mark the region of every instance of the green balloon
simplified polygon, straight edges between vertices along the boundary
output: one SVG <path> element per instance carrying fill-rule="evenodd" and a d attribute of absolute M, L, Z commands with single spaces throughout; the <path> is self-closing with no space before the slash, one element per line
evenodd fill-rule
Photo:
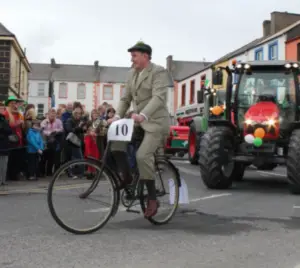
<path fill-rule="evenodd" d="M 263 144 L 263 140 L 261 138 L 257 137 L 256 137 L 253 142 L 254 146 L 259 147 Z"/>

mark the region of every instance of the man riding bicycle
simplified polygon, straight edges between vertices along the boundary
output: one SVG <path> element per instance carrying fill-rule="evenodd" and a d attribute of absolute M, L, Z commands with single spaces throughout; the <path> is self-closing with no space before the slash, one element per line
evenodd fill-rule
<path fill-rule="evenodd" d="M 151 62 L 152 48 L 143 42 L 139 42 L 135 45 L 127 50 L 131 53 L 131 60 L 133 64 L 126 83 L 126 91 L 124 95 L 120 100 L 115 117 L 107 121 L 110 123 L 124 117 L 132 103 L 134 111 L 131 116 L 135 123 L 142 128 L 144 133 L 142 141 L 136 153 L 136 160 L 139 172 L 141 182 L 146 185 L 148 193 L 148 201 L 147 208 L 144 215 L 147 219 L 157 214 L 158 204 L 156 197 L 155 178 L 154 155 L 156 151 L 161 145 L 164 138 L 169 130 L 169 115 L 167 107 L 167 93 L 170 82 L 168 73 L 164 68 Z M 112 154 L 124 178 L 124 186 L 131 183 L 132 177 L 130 166 L 127 155 L 127 143 L 115 141 L 111 145 Z"/>

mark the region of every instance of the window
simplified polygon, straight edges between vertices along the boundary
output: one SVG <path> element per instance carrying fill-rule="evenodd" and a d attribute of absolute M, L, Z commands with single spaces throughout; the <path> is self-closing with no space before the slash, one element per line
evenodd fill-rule
<path fill-rule="evenodd" d="M 111 85 L 104 85 L 103 88 L 103 100 L 113 100 L 113 86 Z"/>
<path fill-rule="evenodd" d="M 300 43 L 298 43 L 297 46 L 297 61 L 300 61 Z"/>
<path fill-rule="evenodd" d="M 277 60 L 278 58 L 278 41 L 274 41 L 276 42 L 273 42 L 268 45 L 269 49 L 269 60 Z"/>
<path fill-rule="evenodd" d="M 68 94 L 67 85 L 67 83 L 60 83 L 59 86 L 59 98 L 67 98 Z"/>
<path fill-rule="evenodd" d="M 79 85 L 78 83 L 77 90 L 77 99 L 85 99 L 86 95 L 86 87 L 84 83 L 80 83 Z"/>
<path fill-rule="evenodd" d="M 125 85 L 121 85 L 120 90 L 120 98 L 124 96 L 126 92 L 126 90 Z"/>
<path fill-rule="evenodd" d="M 182 85 L 181 100 L 181 105 L 184 106 L 185 105 L 186 91 L 186 85 L 184 84 Z"/>
<path fill-rule="evenodd" d="M 263 61 L 263 48 L 262 47 L 255 50 L 255 60 L 261 61 L 262 59 Z"/>
<path fill-rule="evenodd" d="M 44 104 L 38 104 L 37 107 L 37 115 L 40 116 L 44 116 Z"/>
<path fill-rule="evenodd" d="M 195 80 L 192 80 L 190 83 L 190 104 L 193 104 L 195 100 Z"/>
<path fill-rule="evenodd" d="M 38 83 L 37 97 L 38 96 L 44 97 L 45 95 L 45 83 Z"/>

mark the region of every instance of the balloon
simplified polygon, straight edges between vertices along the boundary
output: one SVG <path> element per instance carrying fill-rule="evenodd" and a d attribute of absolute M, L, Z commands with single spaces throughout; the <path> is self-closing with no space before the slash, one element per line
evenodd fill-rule
<path fill-rule="evenodd" d="M 251 134 L 247 134 L 244 138 L 247 143 L 252 144 L 253 144 L 254 139 L 255 139 L 253 135 Z"/>
<path fill-rule="evenodd" d="M 257 138 L 261 138 L 262 139 L 265 135 L 266 134 L 264 129 L 262 128 L 257 128 L 254 133 L 254 136 Z"/>
<path fill-rule="evenodd" d="M 254 146 L 259 147 L 262 145 L 263 141 L 261 138 L 257 137 L 256 137 L 253 142 Z"/>
<path fill-rule="evenodd" d="M 219 106 L 214 106 L 211 111 L 213 115 L 217 115 L 216 116 L 220 115 L 223 111 L 223 109 Z"/>

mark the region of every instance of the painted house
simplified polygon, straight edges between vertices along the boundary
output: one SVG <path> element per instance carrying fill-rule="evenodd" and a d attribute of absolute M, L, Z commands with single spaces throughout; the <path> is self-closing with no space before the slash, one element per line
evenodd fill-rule
<path fill-rule="evenodd" d="M 179 87 L 179 82 L 189 77 L 198 73 L 198 72 L 211 64 L 211 62 L 201 61 L 180 61 L 174 60 L 172 55 L 169 55 L 166 60 L 166 67 L 173 81 L 173 88 L 170 87 L 169 94 L 168 103 L 170 115 L 173 116 L 177 108 L 178 108 L 182 105 L 181 100 L 182 91 L 187 93 L 188 89 L 186 88 Z M 195 83 L 195 89 L 197 86 L 195 81 Z"/>
<path fill-rule="evenodd" d="M 296 61 L 300 62 L 300 36 L 299 36 L 287 41 L 286 42 L 286 47 L 285 52 L 286 60 L 295 61 Z"/>
<path fill-rule="evenodd" d="M 178 81 L 178 89 L 179 87 L 178 95 L 178 99 L 177 103 L 179 103 L 179 107 L 181 107 L 192 104 L 197 103 L 197 91 L 202 89 L 206 79 L 210 81 L 212 80 L 212 69 L 208 66 L 197 72 L 185 78 L 180 81 Z"/>
<path fill-rule="evenodd" d="M 118 67 L 100 66 L 97 60 L 93 65 L 84 65 L 62 64 L 56 63 L 55 59 L 52 59 L 50 64 L 32 63 L 33 71 L 30 77 L 30 103 L 36 104 L 36 107 L 44 107 L 44 112 L 48 111 L 52 104 L 56 108 L 63 104 L 76 101 L 83 103 L 87 111 L 90 111 L 104 102 L 111 104 L 115 108 L 124 92 L 125 88 L 124 84 L 129 68 L 125 67 Z"/>
<path fill-rule="evenodd" d="M 4 25 L 0 23 L 0 101 L 5 100 L 9 95 L 13 95 L 19 98 L 24 98 L 22 99 L 27 100 L 28 92 L 28 75 L 31 70 L 30 65 L 26 57 L 25 53 L 17 39 L 15 35 L 7 29 Z"/>

